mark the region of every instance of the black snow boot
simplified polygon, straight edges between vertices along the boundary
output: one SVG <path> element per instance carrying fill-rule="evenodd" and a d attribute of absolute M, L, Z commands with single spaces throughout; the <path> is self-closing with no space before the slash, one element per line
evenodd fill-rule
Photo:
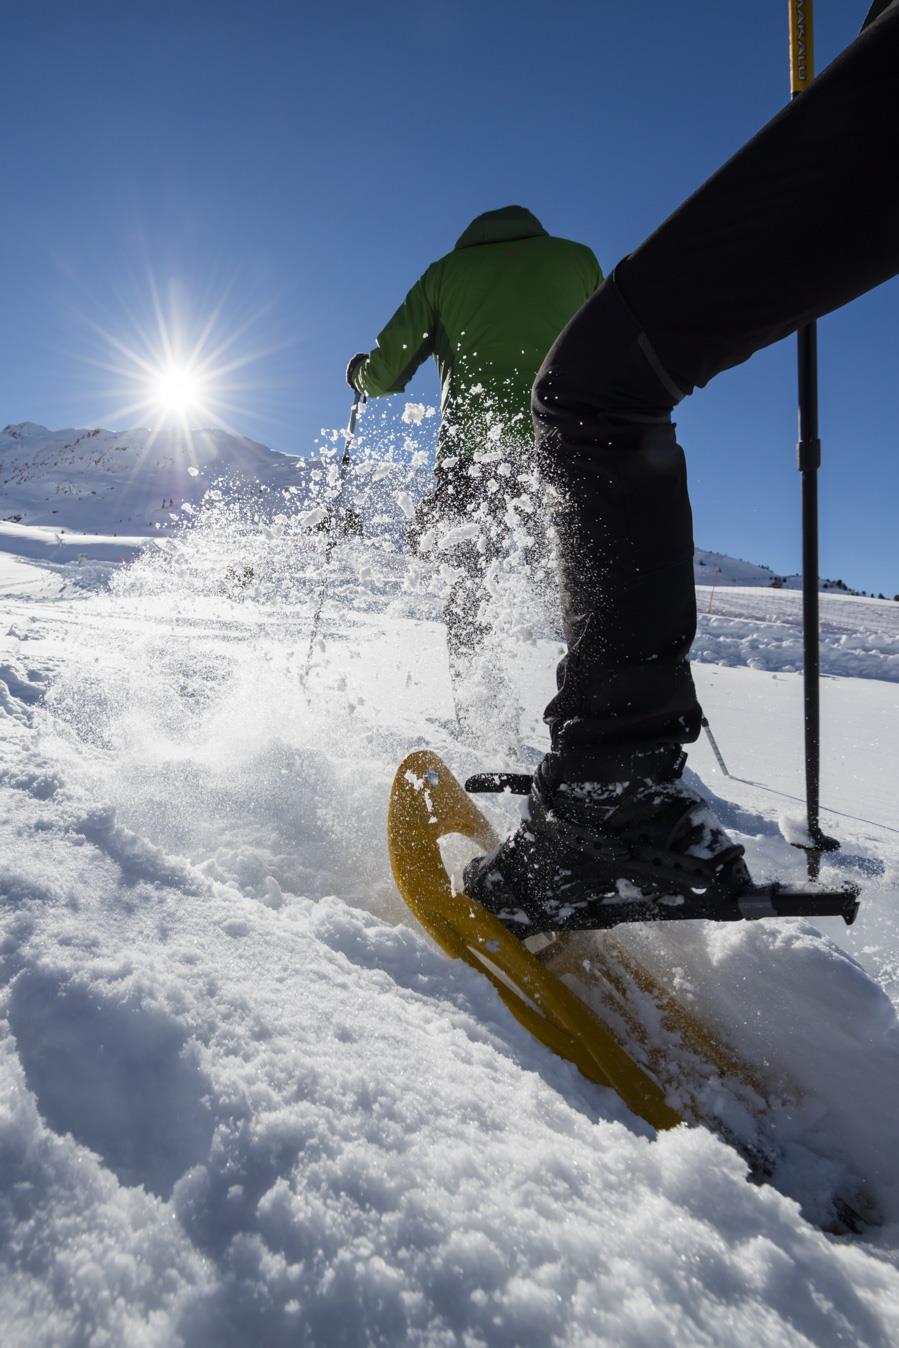
<path fill-rule="evenodd" d="M 547 931 L 602 928 L 643 917 L 674 917 L 671 906 L 687 905 L 691 916 L 714 916 L 716 908 L 746 891 L 751 884 L 741 846 L 733 843 L 703 798 L 681 781 L 684 754 L 663 778 L 635 778 L 627 782 L 548 785 L 546 773 L 538 769 L 531 788 L 528 818 L 491 854 L 474 859 L 464 870 L 464 891 L 523 939 Z"/>

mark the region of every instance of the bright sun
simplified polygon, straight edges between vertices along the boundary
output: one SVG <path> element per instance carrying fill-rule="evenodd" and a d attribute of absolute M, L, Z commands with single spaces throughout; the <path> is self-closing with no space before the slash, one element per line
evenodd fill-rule
<path fill-rule="evenodd" d="M 237 372 L 279 348 L 275 346 L 254 350 L 246 345 L 249 331 L 262 315 L 244 315 L 238 324 L 224 324 L 226 294 L 203 316 L 179 311 L 176 293 L 166 306 L 151 276 L 149 310 L 145 326 L 131 320 L 132 337 L 126 341 L 96 323 L 91 324 L 104 343 L 104 356 L 91 362 L 115 375 L 121 382 L 115 392 L 126 395 L 122 405 L 106 414 L 109 419 L 133 425 L 132 417 L 151 429 L 153 441 L 161 433 L 179 431 L 189 453 L 193 452 L 193 435 L 199 428 L 235 430 L 224 418 L 234 413 L 245 415 L 248 409 L 232 401 L 236 391 L 251 388 Z M 147 305 L 142 296 L 134 304 L 139 315 Z"/>
<path fill-rule="evenodd" d="M 150 398 L 164 412 L 177 416 L 183 416 L 200 407 L 202 399 L 202 377 L 188 366 L 172 365 L 165 369 L 155 372 L 150 384 Z"/>

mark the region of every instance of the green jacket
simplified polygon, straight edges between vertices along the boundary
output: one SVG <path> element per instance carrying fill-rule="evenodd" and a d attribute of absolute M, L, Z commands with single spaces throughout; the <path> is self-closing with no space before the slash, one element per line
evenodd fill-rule
<path fill-rule="evenodd" d="M 423 361 L 433 354 L 440 374 L 442 420 L 437 458 L 453 454 L 470 456 L 481 442 L 497 436 L 524 444 L 531 440 L 530 387 L 547 351 L 568 321 L 604 279 L 598 263 L 589 247 L 548 235 L 534 215 L 520 206 L 511 206 L 479 215 L 464 232 L 451 252 L 429 266 L 377 338 L 377 346 L 352 376 L 358 391 L 374 397 L 402 391 Z"/>

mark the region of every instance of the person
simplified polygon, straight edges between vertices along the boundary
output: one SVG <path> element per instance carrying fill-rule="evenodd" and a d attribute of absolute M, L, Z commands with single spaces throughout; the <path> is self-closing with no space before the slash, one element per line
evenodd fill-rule
<path fill-rule="evenodd" d="M 621 264 L 567 326 L 548 354 L 535 381 L 532 406 L 541 472 L 555 488 L 566 653 L 559 667 L 557 693 L 546 710 L 552 745 L 534 775 L 527 819 L 493 854 L 468 863 L 465 892 L 507 920 L 521 934 L 558 925 L 564 904 L 621 892 L 621 878 L 645 884 L 649 862 L 657 868 L 656 896 L 703 887 L 717 899 L 734 898 L 751 885 L 745 861 L 703 799 L 683 782 L 684 749 L 699 736 L 701 714 L 687 658 L 696 628 L 692 526 L 683 454 L 670 412 L 682 398 L 750 355 L 899 273 L 899 0 L 876 0 L 859 38 Z"/>
<path fill-rule="evenodd" d="M 441 382 L 441 420 L 438 434 L 435 490 L 420 503 L 409 537 L 414 545 L 459 521 L 477 522 L 476 536 L 457 541 L 448 553 L 457 574 L 444 608 L 452 683 L 461 729 L 473 738 L 485 732 L 482 705 L 470 691 L 472 662 L 484 649 L 489 630 L 480 619 L 486 569 L 501 554 L 508 532 L 506 511 L 534 466 L 529 394 L 539 365 L 561 329 L 603 280 L 598 261 L 586 245 L 549 235 L 530 210 L 514 205 L 480 214 L 463 232 L 452 251 L 428 267 L 379 335 L 374 351 L 353 356 L 346 371 L 351 388 L 371 398 L 401 392 L 427 357 L 435 358 Z"/>

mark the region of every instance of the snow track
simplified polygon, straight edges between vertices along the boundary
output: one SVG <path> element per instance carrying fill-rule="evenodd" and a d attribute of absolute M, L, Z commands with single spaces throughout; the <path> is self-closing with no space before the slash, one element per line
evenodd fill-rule
<path fill-rule="evenodd" d="M 824 1184 L 823 1172 L 800 1176 L 800 1145 L 834 1138 L 835 1159 L 872 1186 L 885 1223 L 850 1241 L 822 1235 L 777 1188 L 749 1186 L 738 1154 L 703 1129 L 681 1129 L 657 1138 L 608 1091 L 593 1086 L 525 1034 L 476 972 L 444 959 L 410 923 L 389 879 L 383 834 L 387 787 L 401 754 L 429 741 L 460 771 L 501 764 L 498 745 L 468 750 L 442 728 L 452 714 L 441 630 L 391 559 L 367 558 L 340 571 L 310 678 L 302 680 L 314 556 L 289 605 L 271 594 L 234 600 L 173 580 L 46 602 L 11 589 L 0 645 L 0 1243 L 3 1341 L 12 1345 L 510 1345 L 893 1344 L 899 1335 L 899 1166 L 893 1145 L 899 1080 L 896 781 L 899 693 L 893 683 L 836 679 L 825 682 L 825 751 L 841 770 L 824 778 L 826 819 L 852 851 L 884 860 L 855 929 L 827 928 L 838 948 L 801 923 L 660 933 L 637 928 L 627 939 L 728 1031 L 752 1060 L 773 1062 L 811 1101 L 792 1118 L 797 1149 L 781 1187 Z M 800 813 L 797 676 L 706 664 L 698 672 L 706 706 L 738 782 L 713 778 L 705 745 L 690 760 L 719 793 L 760 874 L 803 863 L 780 839 L 780 814 Z M 525 730 L 536 740 L 536 712 L 552 682 L 553 643 L 533 637 L 520 660 Z M 499 823 L 513 806 L 493 803 Z"/>

